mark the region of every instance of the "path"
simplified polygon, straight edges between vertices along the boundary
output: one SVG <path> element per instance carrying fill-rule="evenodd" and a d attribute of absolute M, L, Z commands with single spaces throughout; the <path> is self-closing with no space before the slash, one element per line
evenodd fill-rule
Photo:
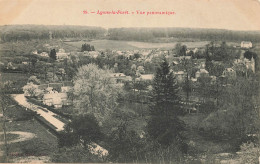
<path fill-rule="evenodd" d="M 9 143 L 13 143 L 20 142 L 32 139 L 32 138 L 36 137 L 36 135 L 32 133 L 19 131 L 10 131 L 12 132 L 7 132 L 7 134 L 14 134 L 18 135 L 18 138 L 10 141 L 7 142 Z M 0 135 L 2 135 L 5 133 L 1 132 L 0 131 Z M 4 144 L 4 142 L 0 142 L 0 145 Z"/>
<path fill-rule="evenodd" d="M 28 103 L 24 95 L 25 94 L 13 94 L 12 96 L 16 102 L 17 101 L 19 104 L 19 105 L 23 106 L 29 109 L 34 111 L 38 114 L 44 118 L 51 124 L 57 128 L 57 131 L 62 131 L 64 128 L 65 123 L 54 117 L 56 114 L 52 112 L 45 108 L 43 108 L 37 105 L 33 104 L 29 102 Z M 43 109 L 45 110 L 42 110 Z"/>

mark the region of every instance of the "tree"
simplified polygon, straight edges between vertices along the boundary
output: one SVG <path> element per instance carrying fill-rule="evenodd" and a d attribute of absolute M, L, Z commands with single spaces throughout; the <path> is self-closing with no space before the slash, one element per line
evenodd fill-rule
<path fill-rule="evenodd" d="M 191 92 L 192 88 L 190 81 L 191 81 L 191 77 L 193 65 L 193 62 L 192 61 L 185 58 L 184 57 L 181 61 L 181 65 L 183 68 L 186 74 L 185 81 L 183 88 L 183 89 L 186 93 L 186 101 L 188 104 L 189 100 L 190 92 Z"/>
<path fill-rule="evenodd" d="M 108 116 L 110 113 L 117 105 L 118 94 L 120 93 L 121 87 L 116 83 L 115 79 L 111 77 L 111 71 L 107 69 L 99 69 L 97 65 L 93 64 L 89 64 L 79 68 L 74 81 L 74 87 L 75 105 L 78 112 L 82 114 L 87 113 L 93 113 L 98 119 L 100 121 L 104 119 L 104 117 Z"/>
<path fill-rule="evenodd" d="M 38 77 L 34 76 L 30 76 L 28 79 L 27 83 L 33 82 L 31 83 L 38 85 L 40 84 L 40 80 L 36 78 Z"/>
<path fill-rule="evenodd" d="M 28 83 L 23 87 L 24 95 L 27 96 L 34 97 L 36 92 L 38 88 L 38 85 L 36 85 L 31 82 L 29 83 Z"/>
<path fill-rule="evenodd" d="M 101 140 L 102 136 L 98 122 L 94 115 L 90 114 L 86 114 L 88 115 L 83 115 L 75 116 L 72 120 L 72 121 L 67 124 L 64 131 L 61 134 L 59 138 L 59 145 L 60 147 L 67 146 L 72 146 L 81 143 L 86 147 L 90 144 L 93 143 L 97 142 Z"/>
<path fill-rule="evenodd" d="M 259 83 L 256 79 L 252 78 L 247 79 L 242 77 L 238 77 L 235 82 L 231 85 L 225 86 L 225 88 L 221 90 L 221 96 L 219 97 L 219 101 L 218 110 L 213 112 L 205 118 L 202 122 L 200 126 L 203 130 L 208 132 L 211 136 L 220 139 L 231 139 L 234 144 L 238 147 L 242 142 L 246 142 L 251 139 L 247 135 L 257 134 L 259 131 L 259 110 L 258 108 L 259 104 L 257 99 L 259 99 Z"/>
<path fill-rule="evenodd" d="M 174 51 L 177 56 L 186 56 L 187 46 L 185 45 L 181 45 L 181 43 L 177 43 L 175 46 Z"/>
<path fill-rule="evenodd" d="M 211 74 L 213 66 L 212 60 L 210 56 L 210 50 L 212 54 L 214 51 L 212 47 L 209 48 L 207 45 L 206 50 L 205 55 L 206 53 L 205 57 L 206 55 L 205 68 L 205 69 Z"/>
<path fill-rule="evenodd" d="M 91 153 L 91 151 L 78 145 L 77 146 L 60 148 L 55 151 L 52 155 L 51 157 L 51 161 L 57 163 L 65 163 L 69 162 L 70 163 L 87 163 L 91 162 L 96 163 L 103 162 L 98 156 Z"/>
<path fill-rule="evenodd" d="M 95 51 L 95 50 L 94 46 L 92 46 L 88 44 L 84 43 L 83 45 L 82 43 L 81 52 L 88 51 Z"/>
<path fill-rule="evenodd" d="M 244 58 L 248 58 L 246 59 L 251 60 L 253 57 L 255 59 L 257 55 L 256 53 L 250 51 L 246 51 L 244 54 Z"/>
<path fill-rule="evenodd" d="M 58 59 L 57 58 L 56 54 L 56 50 L 54 49 L 53 48 L 50 52 L 49 57 L 54 60 Z"/>
<path fill-rule="evenodd" d="M 109 153 L 109 158 L 114 162 L 131 162 L 135 160 L 141 159 L 143 154 L 140 153 L 140 150 L 143 148 L 144 144 L 143 145 L 144 140 L 141 139 L 137 133 L 137 129 L 133 126 L 130 125 L 132 125 L 136 122 L 137 114 L 132 111 L 122 109 L 118 108 L 118 109 L 114 111 L 111 117 L 103 128 L 108 137 L 107 138 L 107 142 L 106 142 Z"/>
<path fill-rule="evenodd" d="M 93 45 L 91 47 L 91 51 L 95 51 L 95 49 Z"/>
<path fill-rule="evenodd" d="M 222 64 L 213 64 L 213 67 L 211 69 L 211 73 L 213 76 L 220 77 L 223 73 L 223 72 L 225 69 L 224 65 Z"/>
<path fill-rule="evenodd" d="M 183 114 L 183 111 L 180 104 L 180 99 L 178 95 L 178 87 L 172 72 L 170 72 L 169 65 L 165 57 L 159 69 L 158 67 L 153 83 L 153 88 L 151 98 L 151 116 L 148 122 L 148 133 L 152 139 L 164 146 L 168 146 L 174 143 L 181 149 L 184 144 L 183 137 L 181 133 L 184 129 L 184 124 L 179 118 L 180 115 Z"/>

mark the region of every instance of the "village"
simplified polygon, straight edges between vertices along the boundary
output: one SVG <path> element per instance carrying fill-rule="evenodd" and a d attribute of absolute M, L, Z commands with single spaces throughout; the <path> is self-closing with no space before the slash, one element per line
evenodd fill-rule
<path fill-rule="evenodd" d="M 215 162 L 234 162 L 241 161 L 246 149 L 258 150 L 256 144 L 258 132 L 258 103 L 259 49 L 259 43 L 247 40 L 243 41 L 204 40 L 200 41 L 181 41 L 170 43 L 157 43 L 111 40 L 102 38 L 114 35 L 106 32 L 99 37 L 103 39 L 83 39 L 79 37 L 73 38 L 57 38 L 63 34 L 49 31 L 44 35 L 45 39 L 33 39 L 26 41 L 17 40 L 2 42 L 0 68 L 2 103 L 1 121 L 4 133 L 0 133 L 5 141 L 0 143 L 3 147 L 0 152 L 1 159 L 16 162 L 26 161 L 61 162 L 131 162 L 159 163 L 164 160 L 182 163 L 210 161 Z M 157 153 L 165 153 L 158 158 Z M 172 147 L 177 141 L 179 142 L 175 148 Z M 29 145 L 23 147 L 18 144 Z M 3 38 L 8 40 L 8 35 Z"/>
<path fill-rule="evenodd" d="M 164 50 L 156 49 L 124 51 L 116 50 L 112 50 L 110 55 L 114 58 L 118 58 L 123 56 L 125 60 L 133 61 L 134 64 L 129 68 L 130 70 L 120 72 L 116 62 L 113 68 L 114 73 L 109 74 L 113 78 L 123 87 L 126 83 L 146 82 L 146 88 L 141 88 L 145 91 L 151 90 L 151 85 L 154 75 L 151 70 L 144 69 L 144 65 L 147 63 L 151 63 L 164 55 L 170 62 L 175 70 L 176 71 L 171 70 L 175 76 L 179 85 L 183 85 L 187 80 L 190 81 L 190 85 L 193 86 L 191 95 L 196 95 L 191 97 L 191 102 L 194 102 L 193 106 L 204 100 L 198 98 L 195 92 L 199 85 L 201 77 L 208 78 L 211 84 L 216 84 L 217 82 L 224 86 L 225 85 L 231 84 L 230 79 L 236 79 L 236 72 L 240 72 L 240 69 L 246 68 L 245 73 L 255 73 L 255 60 L 251 55 L 251 58 L 245 57 L 244 53 L 252 48 L 252 43 L 242 41 L 240 47 L 234 47 L 239 51 L 236 58 L 234 58 L 232 63 L 224 65 L 222 61 L 212 61 L 212 63 L 215 67 L 222 66 L 219 71 L 216 75 L 210 75 L 206 68 L 206 58 L 200 57 L 195 58 L 196 54 L 201 55 L 205 48 L 199 48 L 185 49 L 184 55 L 180 56 L 176 54 L 170 54 L 170 50 Z M 44 105 L 53 106 L 56 108 L 60 108 L 63 106 L 73 105 L 70 99 L 69 101 L 67 93 L 71 91 L 73 87 L 73 82 L 64 80 L 65 73 L 65 67 L 61 67 L 56 69 L 56 74 L 49 72 L 47 73 L 50 79 L 48 83 L 36 85 L 34 86 L 35 92 L 30 91 L 26 92 L 25 90 L 25 96 L 37 97 Z M 59 63 L 65 62 L 73 62 L 72 60 L 78 61 L 82 58 L 86 57 L 87 59 L 94 60 L 98 58 L 108 58 L 108 54 L 104 54 L 104 51 L 95 51 L 95 50 L 79 52 L 67 52 L 63 49 L 59 48 L 56 54 L 56 61 Z M 15 70 L 18 66 L 9 61 L 6 66 L 6 70 Z M 38 53 L 36 49 L 32 54 L 38 56 L 49 58 L 49 53 L 47 52 Z M 190 67 L 188 72 L 183 63 L 189 60 Z M 22 65 L 30 65 L 30 61 L 23 61 Z M 51 49 L 57 46 L 44 45 L 51 50 Z M 134 75 L 129 73 L 135 69 Z M 138 91 L 138 88 L 132 89 Z M 38 79 L 35 75 L 33 78 Z M 59 78 L 58 76 L 63 77 L 63 78 Z M 197 110 L 193 107 L 193 109 Z"/>

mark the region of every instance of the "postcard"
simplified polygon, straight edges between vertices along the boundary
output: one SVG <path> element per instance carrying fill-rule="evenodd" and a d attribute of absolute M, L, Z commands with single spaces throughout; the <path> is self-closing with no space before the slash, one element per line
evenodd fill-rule
<path fill-rule="evenodd" d="M 259 142 L 260 112 L 260 77 L 260 0 L 112 0 L 0 0 L 0 128 L 0 162 L 5 163 L 204 163 L 258 163 L 260 159 L 260 146 Z"/>

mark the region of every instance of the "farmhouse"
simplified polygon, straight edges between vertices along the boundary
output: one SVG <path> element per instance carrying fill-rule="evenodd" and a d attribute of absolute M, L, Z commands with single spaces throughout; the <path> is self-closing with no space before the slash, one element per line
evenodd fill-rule
<path fill-rule="evenodd" d="M 252 48 L 252 42 L 246 41 L 242 41 L 241 44 L 241 48 Z"/>

